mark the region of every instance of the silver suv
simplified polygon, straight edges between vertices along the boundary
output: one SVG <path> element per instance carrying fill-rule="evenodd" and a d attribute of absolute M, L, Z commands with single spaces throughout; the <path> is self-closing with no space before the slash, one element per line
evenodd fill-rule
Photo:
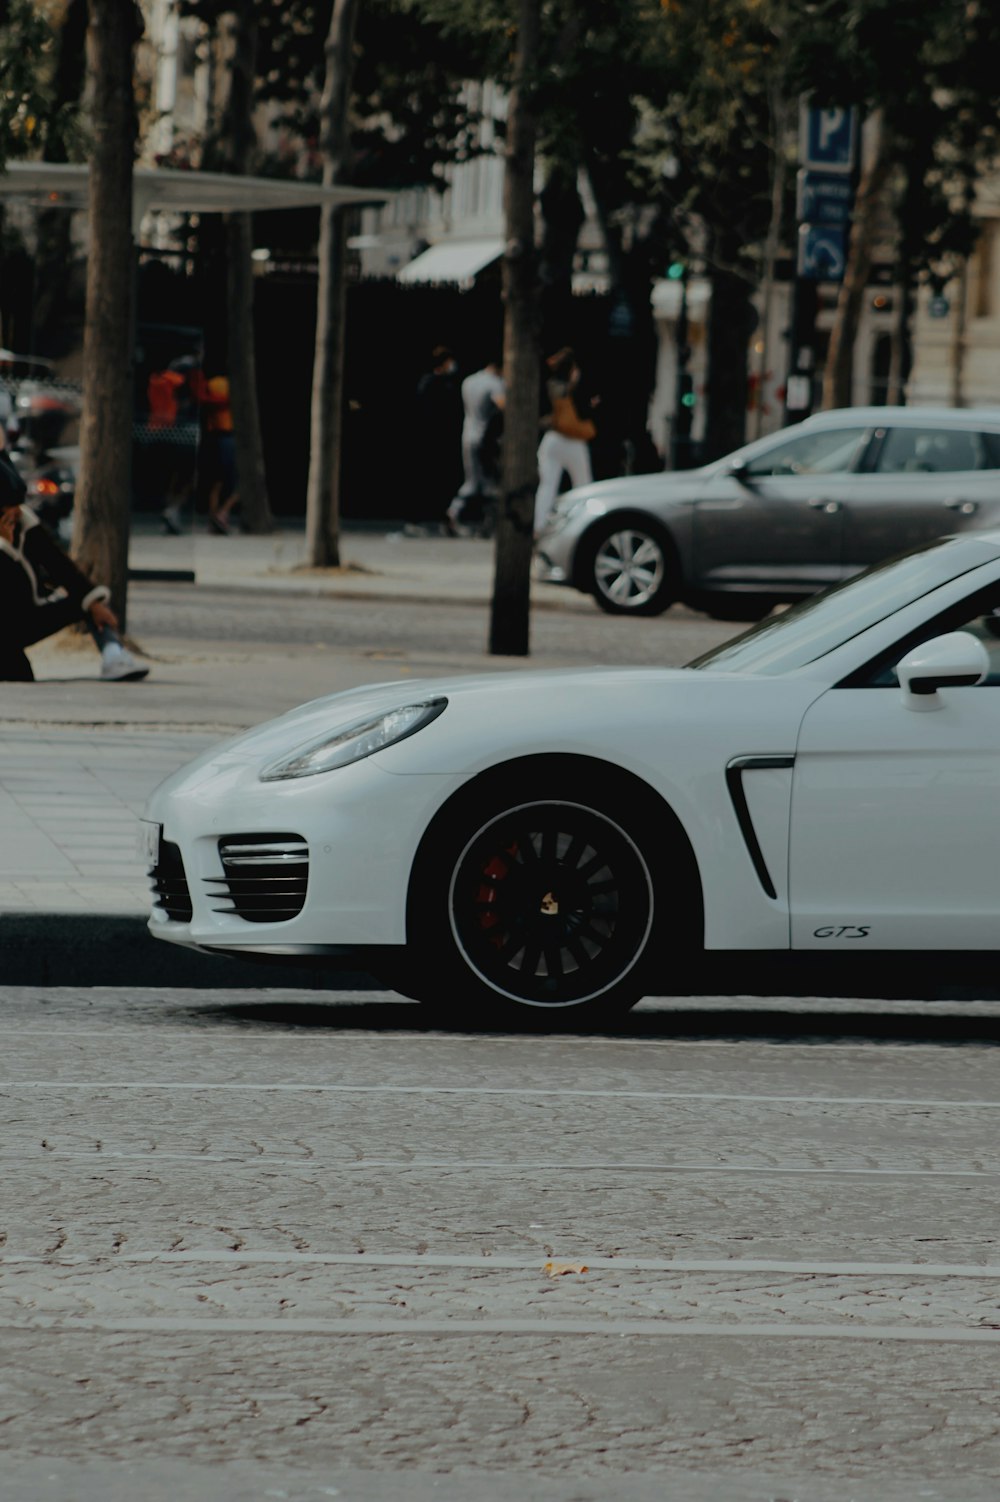
<path fill-rule="evenodd" d="M 698 469 L 603 480 L 571 491 L 561 496 L 537 545 L 536 577 L 591 593 L 602 609 L 613 613 L 654 616 L 679 599 L 720 619 L 755 620 L 776 605 L 813 593 L 879 560 L 943 534 L 1000 523 L 1000 410 L 874 407 L 841 409 L 818 414 Z"/>

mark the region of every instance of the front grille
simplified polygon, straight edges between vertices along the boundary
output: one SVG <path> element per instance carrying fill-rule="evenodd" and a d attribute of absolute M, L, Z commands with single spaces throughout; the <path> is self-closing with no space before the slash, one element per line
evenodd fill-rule
<path fill-rule="evenodd" d="M 300 913 L 305 901 L 308 881 L 309 861 L 308 845 L 301 835 L 282 833 L 224 836 L 219 841 L 219 853 L 225 875 L 219 878 L 205 878 L 212 898 L 227 901 L 229 905 L 215 907 L 216 912 L 234 913 L 246 922 L 277 923 L 288 921 Z"/>
<path fill-rule="evenodd" d="M 192 921 L 193 911 L 189 887 L 179 846 L 160 838 L 158 860 L 150 872 L 154 897 L 153 905 L 165 911 L 169 920 L 186 923 Z"/>

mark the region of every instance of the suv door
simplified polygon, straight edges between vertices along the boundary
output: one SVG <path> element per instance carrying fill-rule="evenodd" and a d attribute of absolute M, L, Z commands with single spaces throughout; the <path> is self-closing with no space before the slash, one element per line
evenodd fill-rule
<path fill-rule="evenodd" d="M 856 472 L 868 446 L 869 430 L 847 422 L 842 426 L 784 434 L 766 451 L 755 454 L 742 469 L 721 472 L 707 481 L 694 506 L 694 559 L 698 585 L 712 589 L 742 584 L 803 592 L 824 587 L 842 577 L 842 510 L 845 498 L 864 477 Z"/>
<path fill-rule="evenodd" d="M 845 572 L 851 573 L 898 552 L 949 533 L 1000 522 L 1000 435 L 930 422 L 925 425 L 901 425 L 876 429 L 863 483 L 845 502 L 843 541 Z"/>

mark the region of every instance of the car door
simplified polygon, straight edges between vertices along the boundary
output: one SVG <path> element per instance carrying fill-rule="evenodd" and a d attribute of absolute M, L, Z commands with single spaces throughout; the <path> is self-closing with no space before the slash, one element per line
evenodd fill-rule
<path fill-rule="evenodd" d="M 724 471 L 707 482 L 694 504 L 694 558 L 698 584 L 705 589 L 722 588 L 738 584 L 790 588 L 795 592 L 823 587 L 842 577 L 842 530 L 844 495 L 861 480 L 856 468 L 867 446 L 868 430 L 847 422 L 842 426 L 787 434 L 736 472 Z"/>
<path fill-rule="evenodd" d="M 801 725 L 793 773 L 789 857 L 792 948 L 799 949 L 1000 949 L 1000 904 L 994 876 L 1000 839 L 1000 641 L 994 633 L 1000 628 L 1000 587 L 994 585 L 989 599 L 975 598 L 967 619 L 934 624 L 923 637 L 954 629 L 971 629 L 987 645 L 992 669 L 983 685 L 940 689 L 930 710 L 921 713 L 908 705 L 888 663 L 866 679 L 827 691 L 808 708 Z"/>
<path fill-rule="evenodd" d="M 968 427 L 931 422 L 877 428 L 862 483 L 845 499 L 843 540 L 845 568 L 848 573 L 945 534 L 1000 522 L 1000 437 Z"/>

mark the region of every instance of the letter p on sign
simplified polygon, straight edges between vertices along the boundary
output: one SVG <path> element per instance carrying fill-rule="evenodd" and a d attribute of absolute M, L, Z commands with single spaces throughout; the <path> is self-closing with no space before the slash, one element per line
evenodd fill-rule
<path fill-rule="evenodd" d="M 838 136 L 843 130 L 847 112 L 841 108 L 826 108 L 819 111 L 819 146 L 821 152 L 829 152 L 834 148 Z"/>
<path fill-rule="evenodd" d="M 800 118 L 800 164 L 807 169 L 836 173 L 849 173 L 853 161 L 855 133 L 855 111 L 844 107 L 828 106 L 812 106 L 803 101 Z"/>

